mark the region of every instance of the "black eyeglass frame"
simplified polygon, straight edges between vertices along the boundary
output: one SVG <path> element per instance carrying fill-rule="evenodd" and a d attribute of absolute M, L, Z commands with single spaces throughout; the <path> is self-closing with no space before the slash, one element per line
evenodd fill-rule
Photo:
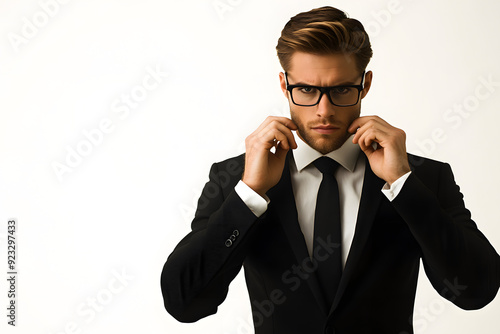
<path fill-rule="evenodd" d="M 284 72 L 286 83 L 286 89 L 290 92 L 290 96 L 292 101 L 295 105 L 300 106 L 308 107 L 318 105 L 322 97 L 325 92 L 329 100 L 333 105 L 340 107 L 348 107 L 353 106 L 359 103 L 361 91 L 364 89 L 364 83 L 366 71 L 363 71 L 361 84 L 357 85 L 344 85 L 324 87 L 319 86 L 305 85 L 289 85 L 288 79 L 287 72 Z M 339 105 L 333 102 L 330 94 L 329 94 L 331 90 L 337 88 L 356 88 L 358 91 L 358 96 L 356 101 L 357 102 L 349 105 Z M 320 94 L 317 102 L 313 104 L 309 105 L 298 104 L 294 101 L 292 91 L 295 88 L 314 88 L 319 90 Z"/>

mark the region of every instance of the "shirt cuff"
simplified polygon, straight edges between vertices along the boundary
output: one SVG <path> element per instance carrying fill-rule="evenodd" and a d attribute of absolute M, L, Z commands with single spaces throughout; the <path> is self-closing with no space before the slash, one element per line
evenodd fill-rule
<path fill-rule="evenodd" d="M 387 183 L 383 186 L 382 191 L 387 198 L 392 202 L 397 196 L 400 192 L 406 181 L 410 175 L 411 171 L 402 176 L 394 182 L 393 182 L 391 186 Z"/>
<path fill-rule="evenodd" d="M 267 209 L 269 202 L 270 204 L 270 199 L 266 196 L 263 198 L 247 185 L 242 181 L 240 180 L 235 187 L 235 191 L 242 200 L 253 213 L 259 218 Z"/>

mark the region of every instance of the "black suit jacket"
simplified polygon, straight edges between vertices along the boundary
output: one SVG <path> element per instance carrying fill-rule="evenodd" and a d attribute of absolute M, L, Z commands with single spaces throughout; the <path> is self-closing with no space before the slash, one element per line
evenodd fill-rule
<path fill-rule="evenodd" d="M 271 201 L 265 214 L 259 218 L 253 214 L 234 191 L 234 187 L 241 178 L 244 164 L 244 155 L 212 165 L 210 179 L 204 187 L 192 225 L 192 230 L 178 245 L 169 257 L 162 271 L 161 284 L 166 310 L 181 322 L 192 322 L 215 313 L 227 294 L 230 283 L 243 265 L 252 308 L 256 334 L 333 333 L 340 334 L 393 333 L 402 334 L 413 333 L 412 316 L 420 259 L 433 286 L 441 295 L 463 309 L 475 309 L 483 307 L 495 297 L 500 283 L 500 257 L 471 219 L 470 212 L 465 208 L 462 195 L 447 164 L 409 155 L 413 171 L 398 196 L 391 203 L 380 191 L 385 182 L 374 175 L 367 161 L 355 233 L 337 294 L 332 305 L 327 305 L 321 291 L 299 226 L 290 178 L 288 163 L 278 184 L 267 193 Z M 325 240 L 324 251 L 328 252 L 335 247 Z"/>

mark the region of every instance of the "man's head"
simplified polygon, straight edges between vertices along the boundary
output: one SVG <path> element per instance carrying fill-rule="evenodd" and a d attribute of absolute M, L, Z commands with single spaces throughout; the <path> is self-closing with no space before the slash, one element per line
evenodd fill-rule
<path fill-rule="evenodd" d="M 286 24 L 278 41 L 277 50 L 280 62 L 286 74 L 280 72 L 280 79 L 281 87 L 290 104 L 291 117 L 298 127 L 298 134 L 305 142 L 318 151 L 324 154 L 339 148 L 349 136 L 347 129 L 353 120 L 359 117 L 361 100 L 367 93 L 371 84 L 372 72 L 363 73 L 372 55 L 372 51 L 368 36 L 360 22 L 349 18 L 340 10 L 330 7 L 322 7 L 295 16 Z M 363 80 L 364 85 L 363 89 L 347 88 L 333 89 L 329 91 L 330 97 L 325 92 L 317 104 L 310 106 L 296 105 L 301 103 L 297 100 L 299 91 L 304 94 L 314 92 L 319 94 L 319 90 L 307 87 L 303 88 L 287 89 L 291 85 L 302 85 L 323 87 L 356 85 L 360 85 Z M 353 103 L 343 103 L 341 95 L 348 91 L 352 94 L 359 94 Z"/>

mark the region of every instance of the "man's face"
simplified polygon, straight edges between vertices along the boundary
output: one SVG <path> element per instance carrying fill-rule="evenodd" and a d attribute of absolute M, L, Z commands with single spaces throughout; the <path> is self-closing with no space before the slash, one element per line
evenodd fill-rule
<path fill-rule="evenodd" d="M 348 107 L 340 107 L 332 105 L 325 93 L 317 105 L 308 107 L 298 106 L 293 103 L 287 90 L 284 74 L 280 72 L 280 82 L 282 90 L 289 101 L 291 117 L 298 128 L 297 132 L 300 138 L 310 146 L 321 153 L 326 154 L 341 147 L 351 134 L 347 130 L 351 123 L 360 116 L 361 99 L 366 95 L 371 85 L 372 73 L 367 71 L 363 91 L 361 91 L 360 100 L 356 105 Z M 287 72 L 289 85 L 300 84 L 315 86 L 359 85 L 362 79 L 361 74 L 356 68 L 354 57 L 345 54 L 323 55 L 317 55 L 300 52 L 295 52 L 292 57 L 290 70 Z"/>

